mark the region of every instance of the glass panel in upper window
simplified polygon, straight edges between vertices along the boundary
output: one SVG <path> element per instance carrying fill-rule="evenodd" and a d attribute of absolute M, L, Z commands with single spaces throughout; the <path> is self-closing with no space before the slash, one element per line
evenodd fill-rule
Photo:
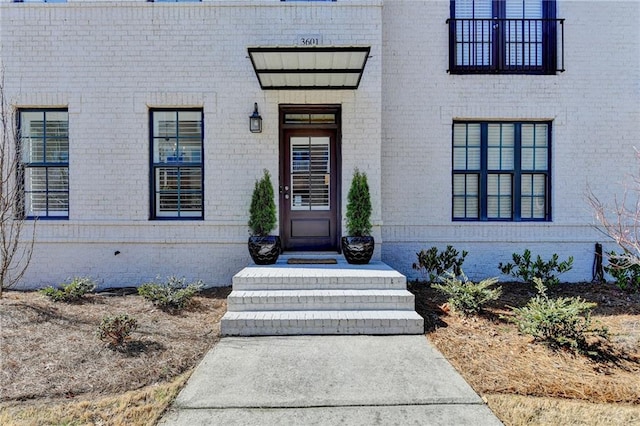
<path fill-rule="evenodd" d="M 489 170 L 513 170 L 514 166 L 514 149 L 515 139 L 514 124 L 510 123 L 488 123 L 487 151 L 487 166 Z"/>
<path fill-rule="evenodd" d="M 20 132 L 22 155 L 22 161 L 26 163 L 40 163 L 44 162 L 57 163 L 64 163 L 68 162 L 68 113 L 64 111 L 25 111 L 20 113 Z"/>
<path fill-rule="evenodd" d="M 201 111 L 153 111 L 153 118 L 154 146 L 154 163 L 178 163 L 182 162 L 201 163 L 202 159 L 202 116 Z"/>
<path fill-rule="evenodd" d="M 454 170 L 480 170 L 481 131 L 481 127 L 480 123 L 455 123 L 453 131 L 453 152 L 453 166 Z"/>
<path fill-rule="evenodd" d="M 521 137 L 521 161 L 523 170 L 537 170 L 542 171 L 548 169 L 548 125 L 543 123 L 532 123 L 528 124 L 522 124 Z"/>

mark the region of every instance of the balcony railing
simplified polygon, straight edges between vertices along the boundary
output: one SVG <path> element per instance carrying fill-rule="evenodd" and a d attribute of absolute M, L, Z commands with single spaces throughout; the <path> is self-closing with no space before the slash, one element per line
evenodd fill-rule
<path fill-rule="evenodd" d="M 449 47 L 450 55 L 448 72 L 455 74 L 480 73 L 525 74 L 553 74 L 564 71 L 564 19 L 457 19 L 451 18 L 446 21 L 449 26 Z"/>

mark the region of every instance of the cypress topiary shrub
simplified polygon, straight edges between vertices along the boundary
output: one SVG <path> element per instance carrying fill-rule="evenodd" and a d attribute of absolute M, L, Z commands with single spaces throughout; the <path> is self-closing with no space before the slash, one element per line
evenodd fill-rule
<path fill-rule="evenodd" d="M 374 252 L 374 239 L 371 235 L 372 224 L 370 219 L 372 210 L 369 187 L 366 174 L 359 171 L 356 167 L 352 180 L 347 200 L 346 219 L 346 228 L 348 236 L 343 237 L 341 241 L 343 253 L 348 263 L 353 264 L 368 264 Z"/>
<path fill-rule="evenodd" d="M 254 262 L 259 265 L 266 265 L 275 263 L 279 256 L 281 249 L 281 241 L 279 236 L 273 236 L 268 234 L 276 228 L 276 208 L 274 198 L 274 192 L 269 171 L 265 169 L 262 178 L 258 181 L 255 184 L 250 207 L 250 217 L 248 223 L 251 235 L 248 242 L 248 247 L 250 255 Z"/>
<path fill-rule="evenodd" d="M 348 235 L 361 237 L 370 235 L 372 226 L 370 220 L 372 209 L 370 197 L 370 192 L 366 173 L 359 171 L 356 167 L 353 177 L 348 195 L 346 215 L 346 227 Z"/>
<path fill-rule="evenodd" d="M 274 192 L 269 171 L 265 168 L 263 176 L 259 181 L 255 182 L 250 208 L 250 216 L 248 225 L 250 229 L 251 235 L 258 236 L 266 236 L 276 227 L 276 208 L 274 198 Z"/>

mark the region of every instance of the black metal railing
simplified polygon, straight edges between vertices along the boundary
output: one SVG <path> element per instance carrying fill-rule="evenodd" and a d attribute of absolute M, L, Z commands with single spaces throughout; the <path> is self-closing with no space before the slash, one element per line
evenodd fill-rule
<path fill-rule="evenodd" d="M 553 74 L 564 71 L 564 19 L 498 19 L 457 19 L 451 18 L 446 21 L 449 26 L 449 72 L 455 74 L 478 73 L 529 74 Z"/>

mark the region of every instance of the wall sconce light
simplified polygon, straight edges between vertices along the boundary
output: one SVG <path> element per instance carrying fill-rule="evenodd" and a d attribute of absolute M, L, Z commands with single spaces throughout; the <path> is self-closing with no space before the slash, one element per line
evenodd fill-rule
<path fill-rule="evenodd" d="M 261 133 L 262 131 L 262 117 L 259 115 L 257 103 L 254 103 L 254 111 L 250 117 L 249 116 L 250 122 L 250 131 L 253 133 Z"/>

